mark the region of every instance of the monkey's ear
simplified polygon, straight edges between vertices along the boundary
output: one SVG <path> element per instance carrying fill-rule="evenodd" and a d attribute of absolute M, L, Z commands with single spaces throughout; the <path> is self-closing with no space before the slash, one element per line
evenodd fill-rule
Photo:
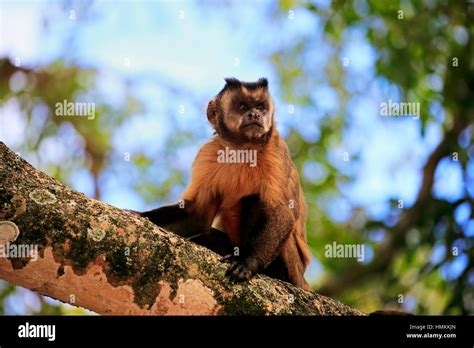
<path fill-rule="evenodd" d="M 215 98 L 209 101 L 207 109 L 207 117 L 210 123 L 214 126 L 216 125 L 217 121 L 217 113 L 216 102 Z"/>

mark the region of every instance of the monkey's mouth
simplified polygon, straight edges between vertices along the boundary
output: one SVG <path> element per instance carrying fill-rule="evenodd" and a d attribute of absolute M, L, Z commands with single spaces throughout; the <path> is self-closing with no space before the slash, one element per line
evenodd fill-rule
<path fill-rule="evenodd" d="M 264 128 L 262 123 L 258 122 L 252 122 L 247 124 L 246 124 L 241 127 L 241 129 L 246 129 L 252 127 L 260 128 L 262 129 Z"/>

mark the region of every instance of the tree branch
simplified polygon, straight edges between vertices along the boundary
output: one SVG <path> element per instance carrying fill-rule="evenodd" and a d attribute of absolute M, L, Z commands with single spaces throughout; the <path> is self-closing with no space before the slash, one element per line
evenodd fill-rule
<path fill-rule="evenodd" d="M 9 257 L 0 257 L 0 278 L 62 301 L 86 308 L 101 314 L 126 315 L 133 314 L 188 315 L 243 314 L 257 315 L 274 314 L 313 315 L 363 315 L 364 313 L 318 294 L 304 291 L 289 284 L 260 275 L 245 283 L 233 284 L 225 277 L 226 266 L 220 262 L 217 254 L 156 226 L 147 220 L 127 212 L 87 197 L 69 188 L 35 169 L 0 142 L 0 250 Z M 34 254 L 26 255 L 12 255 L 15 251 L 19 252 L 23 249 L 31 251 L 37 248 L 40 256 L 35 260 Z"/>

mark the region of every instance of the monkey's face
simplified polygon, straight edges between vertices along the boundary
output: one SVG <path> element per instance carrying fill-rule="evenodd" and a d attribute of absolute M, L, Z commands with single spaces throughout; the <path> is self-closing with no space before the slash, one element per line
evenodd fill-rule
<path fill-rule="evenodd" d="M 263 91 L 255 92 L 249 92 L 243 88 L 239 93 L 234 93 L 230 97 L 225 106 L 227 110 L 223 116 L 223 120 L 226 127 L 235 134 L 239 134 L 250 140 L 258 140 L 268 132 L 272 125 L 271 103 L 269 95 Z"/>
<path fill-rule="evenodd" d="M 254 83 L 241 82 L 233 79 L 228 79 L 226 87 L 221 92 L 218 96 L 209 103 L 208 112 L 208 117 L 218 134 L 227 140 L 237 143 L 263 143 L 268 140 L 273 128 L 273 120 L 274 108 L 272 99 L 269 93 L 266 80 L 262 79 Z"/>

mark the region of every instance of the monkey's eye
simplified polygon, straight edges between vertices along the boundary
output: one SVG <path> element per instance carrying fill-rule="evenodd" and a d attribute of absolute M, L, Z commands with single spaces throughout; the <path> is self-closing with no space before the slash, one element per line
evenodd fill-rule
<path fill-rule="evenodd" d="M 239 110 L 242 111 L 247 111 L 248 109 L 247 105 L 244 103 L 240 103 L 238 107 Z"/>
<path fill-rule="evenodd" d="M 265 105 L 262 103 L 260 103 L 257 107 L 258 110 L 260 111 L 264 111 L 265 109 Z"/>

